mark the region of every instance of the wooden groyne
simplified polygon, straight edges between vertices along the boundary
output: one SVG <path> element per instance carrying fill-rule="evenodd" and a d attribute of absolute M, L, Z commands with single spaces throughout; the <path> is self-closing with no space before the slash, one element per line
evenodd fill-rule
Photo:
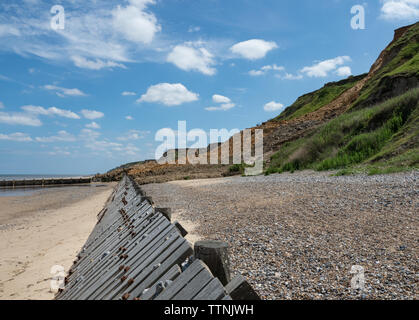
<path fill-rule="evenodd" d="M 184 238 L 188 232 L 177 222 L 171 222 L 171 210 L 167 208 L 156 208 L 151 197 L 147 196 L 132 178 L 125 175 L 108 200 L 104 208 L 98 215 L 98 222 L 73 264 L 56 298 L 58 300 L 259 300 L 260 298 L 247 281 L 239 275 L 231 279 L 231 275 L 227 244 L 219 241 L 199 241 L 193 246 Z"/>
<path fill-rule="evenodd" d="M 42 187 L 43 186 L 63 185 L 86 184 L 90 184 L 92 181 L 92 177 L 81 177 L 79 178 L 62 178 L 40 179 L 35 179 L 13 180 L 0 180 L 0 187 L 7 188 L 27 187 L 34 186 Z"/>

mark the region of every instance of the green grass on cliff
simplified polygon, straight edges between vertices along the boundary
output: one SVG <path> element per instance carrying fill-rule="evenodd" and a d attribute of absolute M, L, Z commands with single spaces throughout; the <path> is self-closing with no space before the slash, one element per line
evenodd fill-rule
<path fill-rule="evenodd" d="M 346 113 L 331 121 L 323 126 L 311 136 L 285 144 L 280 151 L 272 156 L 270 165 L 266 172 L 270 173 L 308 169 L 322 170 L 354 168 L 359 165 L 368 166 L 370 171 L 380 171 L 402 170 L 406 168 L 419 168 L 418 151 L 419 145 L 419 88 L 411 90 L 404 94 L 372 107 Z"/>
<path fill-rule="evenodd" d="M 398 39 L 390 46 L 386 50 L 388 56 L 392 57 L 391 61 L 387 61 L 385 65 L 366 83 L 361 91 L 359 98 L 353 104 L 352 109 L 358 109 L 369 105 L 369 100 L 374 93 L 386 91 L 390 79 L 399 76 L 406 78 L 419 76 L 419 22 L 410 28 L 403 36 Z"/>
<path fill-rule="evenodd" d="M 390 76 L 400 74 L 414 75 L 419 76 L 419 44 L 417 44 L 415 49 L 417 53 L 410 59 L 403 64 L 396 68 L 392 71 L 387 74 Z"/>
<path fill-rule="evenodd" d="M 362 89 L 360 95 L 350 108 L 355 110 L 370 106 L 394 95 L 385 95 L 392 87 L 392 79 L 399 76 L 404 78 L 415 77 L 419 77 L 419 22 L 409 28 L 404 35 L 396 40 L 384 51 L 386 57 L 383 65 L 373 77 L 369 79 Z M 285 109 L 283 113 L 273 120 L 288 120 L 300 117 L 306 114 L 311 113 L 323 107 L 339 97 L 342 93 L 351 88 L 360 80 L 364 78 L 366 74 L 358 76 L 352 76 L 342 81 L 329 83 L 319 90 L 306 94 L 297 99 L 292 105 Z"/>
<path fill-rule="evenodd" d="M 315 111 L 330 103 L 338 97 L 344 92 L 349 89 L 353 87 L 358 81 L 362 79 L 365 75 L 354 77 L 352 76 L 347 79 L 337 82 L 328 83 L 322 88 L 318 90 L 308 94 L 301 96 L 294 104 L 289 107 L 279 116 L 274 120 L 287 120 L 297 118 L 304 115 Z"/>

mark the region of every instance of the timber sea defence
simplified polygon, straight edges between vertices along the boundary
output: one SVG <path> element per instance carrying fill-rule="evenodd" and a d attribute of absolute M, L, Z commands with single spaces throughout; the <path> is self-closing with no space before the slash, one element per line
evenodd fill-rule
<path fill-rule="evenodd" d="M 46 186 L 72 185 L 81 184 L 90 184 L 92 181 L 92 177 L 73 177 L 69 178 L 56 178 L 34 179 L 30 179 L 8 180 L 0 180 L 0 188 L 10 188 L 27 187 L 31 187 L 35 186 L 39 187 Z"/>

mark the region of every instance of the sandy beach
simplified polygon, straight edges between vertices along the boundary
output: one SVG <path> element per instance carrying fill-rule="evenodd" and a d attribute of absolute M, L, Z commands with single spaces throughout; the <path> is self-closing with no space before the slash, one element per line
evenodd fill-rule
<path fill-rule="evenodd" d="M 0 196 L 0 300 L 17 300 L 26 299 L 39 300 L 54 299 L 54 293 L 50 291 L 51 268 L 56 265 L 61 266 L 67 271 L 96 223 L 96 216 L 103 207 L 111 193 L 114 184 L 102 184 L 89 186 L 76 186 L 38 190 L 23 196 Z"/>

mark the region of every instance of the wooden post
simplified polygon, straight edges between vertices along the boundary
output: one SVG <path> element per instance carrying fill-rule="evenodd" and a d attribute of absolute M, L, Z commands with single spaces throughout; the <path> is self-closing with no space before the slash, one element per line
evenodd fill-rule
<path fill-rule="evenodd" d="M 162 214 L 170 221 L 171 221 L 171 208 L 155 208 L 156 212 L 160 212 Z"/>
<path fill-rule="evenodd" d="M 209 268 L 213 275 L 219 279 L 221 283 L 225 286 L 229 283 L 231 279 L 230 272 L 230 263 L 228 253 L 228 244 L 224 242 L 220 241 L 207 240 L 205 241 L 200 241 L 196 242 L 194 246 L 194 250 L 195 258 L 202 260 Z"/>

